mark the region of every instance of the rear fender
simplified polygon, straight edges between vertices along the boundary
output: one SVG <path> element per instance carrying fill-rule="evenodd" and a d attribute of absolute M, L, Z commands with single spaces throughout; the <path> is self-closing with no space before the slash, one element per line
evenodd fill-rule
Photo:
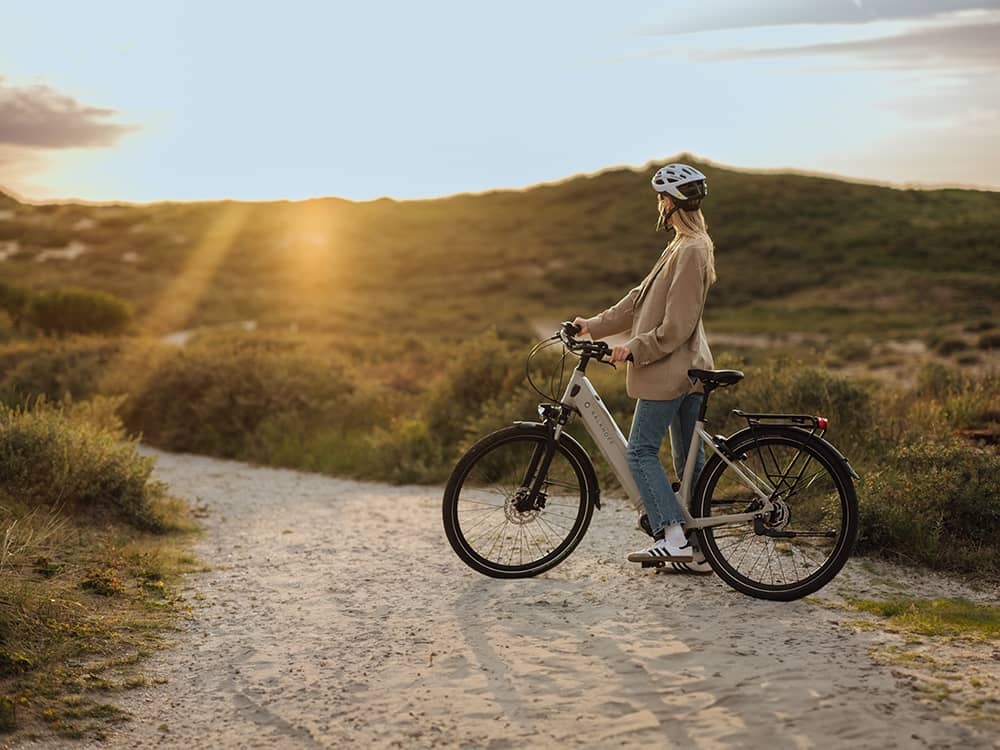
<path fill-rule="evenodd" d="M 832 444 L 818 435 L 811 434 L 808 430 L 790 426 L 768 426 L 756 428 L 757 431 L 782 432 L 798 437 L 804 436 L 814 445 L 827 453 L 840 465 L 849 476 L 856 480 L 860 480 L 860 477 L 850 464 L 849 460 Z M 725 440 L 731 445 L 739 445 L 753 433 L 755 428 L 747 428 L 740 430 Z"/>

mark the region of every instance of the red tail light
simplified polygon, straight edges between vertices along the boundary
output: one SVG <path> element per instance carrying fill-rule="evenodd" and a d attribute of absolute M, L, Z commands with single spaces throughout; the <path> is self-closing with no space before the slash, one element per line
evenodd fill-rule
<path fill-rule="evenodd" d="M 830 421 L 826 417 L 817 417 L 817 425 L 819 429 L 826 430 Z"/>

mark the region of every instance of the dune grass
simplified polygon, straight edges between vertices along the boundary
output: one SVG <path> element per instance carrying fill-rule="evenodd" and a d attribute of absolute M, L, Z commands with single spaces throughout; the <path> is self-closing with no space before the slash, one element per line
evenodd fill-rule
<path fill-rule="evenodd" d="M 656 209 L 647 183 L 653 164 L 639 170 L 617 169 L 524 190 L 416 201 L 319 199 L 299 202 L 158 204 L 141 206 L 13 205 L 15 217 L 0 224 L 0 239 L 18 240 L 21 251 L 3 265 L 18 285 L 34 292 L 73 287 L 99 289 L 125 299 L 134 311 L 130 337 L 51 340 L 19 335 L 0 314 L 0 400 L 13 405 L 43 393 L 49 398 L 124 397 L 116 409 L 128 430 L 161 447 L 380 480 L 443 482 L 461 451 L 477 436 L 517 419 L 533 418 L 538 399 L 523 382 L 524 356 L 542 325 L 605 308 L 643 277 L 668 237 L 652 233 Z M 719 366 L 745 369 L 746 381 L 713 397 L 712 430 L 724 433 L 739 428 L 728 409 L 821 413 L 832 421 L 828 436 L 862 473 L 860 550 L 904 561 L 997 576 L 999 543 L 983 530 L 998 527 L 996 444 L 1000 429 L 996 320 L 1000 315 L 1000 194 L 967 190 L 900 190 L 805 176 L 748 174 L 692 160 L 707 174 L 713 191 L 705 208 L 715 242 L 719 281 L 708 297 L 706 323 Z M 594 367 L 590 373 L 623 429 L 633 413 L 620 373 Z M 36 262 L 38 251 L 83 242 L 88 251 L 73 262 Z M 183 350 L 158 341 L 165 332 L 199 329 Z M 256 332 L 211 327 L 254 320 Z M 599 466 L 604 484 L 615 492 L 609 469 Z"/>
<path fill-rule="evenodd" d="M 44 383 L 48 399 L 122 395 L 114 402 L 128 430 L 161 447 L 382 481 L 444 483 L 460 453 L 475 439 L 514 420 L 533 419 L 540 398 L 524 382 L 525 345 L 488 331 L 462 347 L 462 353 L 416 389 L 392 379 L 391 373 L 344 358 L 320 338 L 241 334 L 210 337 L 182 349 L 149 340 L 117 340 L 114 355 L 107 355 L 108 342 L 96 338 L 38 346 L 38 357 L 25 356 L 25 346 L 0 347 L 0 361 L 13 363 L 0 380 L 0 393 L 23 399 Z M 859 552 L 998 580 L 1000 568 L 1000 456 L 992 445 L 1000 435 L 1000 392 L 996 375 L 971 375 L 962 370 L 933 364 L 920 372 L 913 387 L 901 388 L 854 379 L 796 361 L 774 358 L 755 365 L 720 354 L 718 365 L 741 367 L 748 375 L 738 386 L 714 394 L 709 415 L 713 432 L 731 433 L 745 425 L 728 412 L 736 406 L 752 411 L 816 413 L 830 419 L 829 437 L 863 477 L 857 485 L 861 510 Z M 620 425 L 627 430 L 634 404 L 625 393 L 622 374 L 594 365 L 589 373 Z M 618 493 L 617 481 L 579 424 L 568 426 L 595 458 L 605 493 Z M 534 363 L 540 383 L 559 368 L 559 359 L 541 357 Z M 49 377 L 36 377 L 38 362 L 44 362 Z M 110 361 L 114 377 L 101 375 Z"/>
<path fill-rule="evenodd" d="M 195 526 L 184 503 L 168 495 L 164 486 L 150 480 L 152 461 L 137 454 L 133 443 L 127 442 L 113 409 L 117 402 L 99 398 L 89 403 L 51 405 L 41 401 L 30 408 L 0 407 L 0 689 L 0 732 L 20 731 L 29 736 L 101 737 L 109 722 L 126 721 L 129 715 L 109 702 L 109 694 L 146 683 L 138 663 L 158 645 L 186 607 L 174 590 L 180 574 L 197 566 L 188 549 Z"/>
<path fill-rule="evenodd" d="M 332 198 L 298 202 L 157 204 L 141 206 L 17 205 L 14 219 L 0 223 L 0 240 L 17 239 L 22 250 L 4 264 L 12 280 L 33 290 L 73 287 L 105 290 L 132 303 L 136 329 L 157 334 L 208 324 L 245 320 L 339 337 L 350 348 L 374 336 L 382 346 L 387 333 L 459 343 L 494 322 L 500 331 L 527 331 L 535 317 L 558 319 L 597 311 L 615 300 L 644 275 L 667 239 L 652 232 L 656 209 L 648 181 L 655 164 L 639 170 L 617 169 L 529 189 L 404 202 L 385 199 L 359 203 Z M 717 249 L 718 284 L 712 291 L 708 313 L 709 329 L 753 332 L 821 331 L 831 336 L 865 333 L 876 337 L 945 335 L 964 322 L 997 317 L 1000 294 L 1000 194 L 967 190 L 899 190 L 804 176 L 748 174 L 693 160 L 708 176 L 713 191 L 705 207 Z M 40 250 L 74 241 L 86 244 L 88 252 L 73 262 L 34 262 Z M 82 217 L 92 220 L 90 229 L 74 229 Z"/>

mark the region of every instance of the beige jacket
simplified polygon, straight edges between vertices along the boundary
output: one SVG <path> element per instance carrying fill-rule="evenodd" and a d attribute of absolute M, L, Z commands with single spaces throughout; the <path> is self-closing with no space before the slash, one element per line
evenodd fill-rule
<path fill-rule="evenodd" d="M 630 330 L 631 337 L 626 344 L 635 359 L 627 371 L 627 393 L 633 399 L 670 400 L 701 389 L 700 383 L 692 385 L 686 371 L 692 368 L 712 369 L 714 365 L 702 322 L 702 314 L 710 282 L 708 274 L 708 248 L 704 240 L 680 235 L 667 248 L 644 280 L 615 305 L 587 321 L 593 340 Z"/>

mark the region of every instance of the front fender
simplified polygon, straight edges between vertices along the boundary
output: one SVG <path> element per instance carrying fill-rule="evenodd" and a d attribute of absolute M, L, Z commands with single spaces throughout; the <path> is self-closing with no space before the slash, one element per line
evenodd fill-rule
<path fill-rule="evenodd" d="M 588 499 L 597 509 L 601 509 L 600 489 L 598 479 L 590 456 L 580 443 L 572 436 L 564 431 L 558 436 L 558 442 L 578 459 L 583 469 L 587 486 Z M 551 439 L 555 439 L 553 427 L 545 423 L 529 421 L 514 421 L 513 426 L 522 429 L 543 432 Z"/>

